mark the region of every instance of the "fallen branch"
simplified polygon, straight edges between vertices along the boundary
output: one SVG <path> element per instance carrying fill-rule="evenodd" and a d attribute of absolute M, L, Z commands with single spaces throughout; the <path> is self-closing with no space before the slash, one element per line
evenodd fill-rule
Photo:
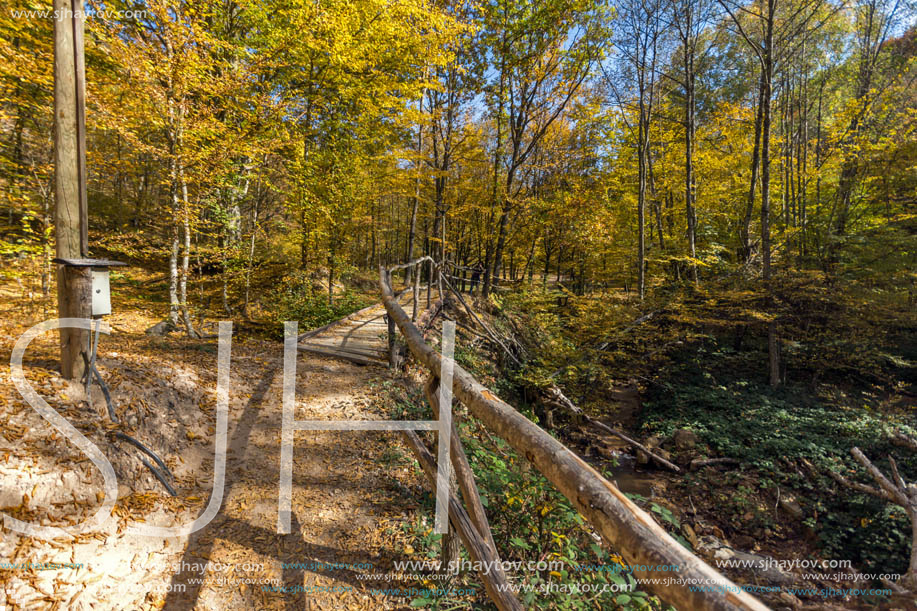
<path fill-rule="evenodd" d="M 583 417 L 584 415 L 581 409 L 570 400 L 564 394 L 553 382 L 550 386 L 542 391 L 546 396 L 547 402 L 551 403 L 563 409 L 577 418 Z"/>
<path fill-rule="evenodd" d="M 509 460 L 509 457 L 499 446 L 494 438 L 484 425 L 478 420 L 475 420 L 479 431 L 482 433 L 489 443 L 494 451 L 505 459 Z"/>
<path fill-rule="evenodd" d="M 488 338 L 499 346 L 517 365 L 522 365 L 519 360 L 500 340 L 497 336 L 477 315 L 468 305 L 461 295 L 448 281 L 444 280 L 447 286 L 458 298 L 466 310 L 473 318 L 486 332 Z M 542 391 L 547 395 L 549 402 L 553 403 L 570 413 L 578 417 L 582 415 L 582 410 L 566 397 L 557 385 L 552 383 L 548 388 Z M 660 460 L 665 460 L 660 457 L 654 457 Z M 464 325 L 459 325 L 466 329 L 468 328 Z"/>
<path fill-rule="evenodd" d="M 416 324 L 423 334 L 425 335 L 432 326 L 438 316 L 443 312 L 445 307 L 443 300 L 437 299 L 431 306 L 422 312 Z"/>
<path fill-rule="evenodd" d="M 588 416 L 585 416 L 586 421 L 597 428 L 624 441 L 633 447 L 643 452 L 659 464 L 677 473 L 681 473 L 681 468 L 655 453 L 644 445 L 634 440 L 620 432 L 610 427 L 599 421 L 593 419 Z"/>
<path fill-rule="evenodd" d="M 893 503 L 902 507 L 910 518 L 913 532 L 909 567 L 907 572 L 898 583 L 898 591 L 902 588 L 912 592 L 917 591 L 917 482 L 909 483 L 905 482 L 898 471 L 897 464 L 892 457 L 888 458 L 892 475 L 892 480 L 884 474 L 862 453 L 858 447 L 853 447 L 851 451 L 852 456 L 870 475 L 877 487 L 849 480 L 841 474 L 828 469 L 828 475 L 837 482 L 846 488 L 870 495 Z M 903 437 L 917 444 L 917 442 L 898 433 Z"/>
<path fill-rule="evenodd" d="M 644 452 L 658 464 L 677 473 L 681 472 L 680 468 L 635 440 L 595 419 L 588 416 L 568 398 L 564 394 L 556 385 L 552 385 L 543 391 L 548 397 L 549 401 L 565 410 L 576 418 L 581 419 L 590 425 L 616 437 L 624 441 L 634 448 Z"/>
<path fill-rule="evenodd" d="M 457 326 L 474 336 L 485 340 L 490 341 L 490 338 L 486 334 L 478 332 L 469 326 L 457 320 L 454 320 Z"/>
<path fill-rule="evenodd" d="M 448 281 L 443 279 L 447 286 L 458 298 L 466 310 L 472 317 L 487 333 L 487 337 L 503 350 L 517 365 L 522 365 L 519 360 L 506 346 L 498 337 L 495 332 L 486 325 L 469 306 L 462 296 Z M 552 383 L 548 388 L 543 391 L 547 396 L 548 401 L 555 404 L 569 413 L 579 417 L 582 415 L 582 410 L 578 407 L 569 399 L 564 394 L 556 384 Z M 665 461 L 660 457 L 654 456 L 655 459 Z M 470 330 L 467 326 L 460 324 L 461 327 Z M 678 468 L 668 463 L 671 466 L 678 470 Z M 486 337 L 479 334 L 480 337 Z"/>
<path fill-rule="evenodd" d="M 477 323 L 483 328 L 493 342 L 494 341 L 505 352 L 516 365 L 521 365 L 520 361 L 505 345 L 499 338 L 494 331 L 480 319 L 476 313 L 472 310 L 463 297 L 444 277 L 442 281 L 446 284 L 447 288 L 453 292 L 466 310 Z"/>

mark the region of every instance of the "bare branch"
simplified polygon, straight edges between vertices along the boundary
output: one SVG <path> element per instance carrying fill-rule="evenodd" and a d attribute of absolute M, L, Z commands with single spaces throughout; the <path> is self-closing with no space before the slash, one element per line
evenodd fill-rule
<path fill-rule="evenodd" d="M 828 470 L 827 473 L 830 477 L 843 486 L 850 489 L 866 494 L 887 500 L 894 501 L 883 491 L 861 483 L 849 480 L 840 474 L 832 470 Z"/>
<path fill-rule="evenodd" d="M 887 494 L 886 498 L 905 507 L 908 507 L 908 500 L 906 495 L 903 491 L 899 491 L 877 467 L 860 451 L 858 447 L 854 447 L 851 452 L 857 462 L 861 464 L 870 474 L 876 483 L 880 485 L 883 491 Z"/>

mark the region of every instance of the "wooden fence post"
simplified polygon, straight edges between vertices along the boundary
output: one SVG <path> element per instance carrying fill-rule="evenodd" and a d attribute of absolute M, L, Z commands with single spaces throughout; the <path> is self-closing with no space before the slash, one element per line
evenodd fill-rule
<path fill-rule="evenodd" d="M 387 328 L 387 342 L 388 352 L 389 368 L 394 369 L 396 365 L 395 334 L 396 326 L 391 314 L 386 314 Z M 386 271 L 386 278 L 389 285 L 391 285 L 391 274 Z"/>

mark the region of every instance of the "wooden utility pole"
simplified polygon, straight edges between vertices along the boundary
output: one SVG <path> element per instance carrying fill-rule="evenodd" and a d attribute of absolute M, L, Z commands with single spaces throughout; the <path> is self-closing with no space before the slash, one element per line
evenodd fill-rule
<path fill-rule="evenodd" d="M 55 19 L 54 30 L 54 107 L 55 219 L 56 253 L 58 258 L 75 259 L 88 256 L 88 228 L 86 190 L 85 145 L 85 69 L 83 47 L 83 23 L 82 0 L 54 0 Z M 91 314 L 91 276 L 87 268 L 71 275 L 65 273 L 65 266 L 58 264 L 57 287 L 59 317 L 89 318 Z M 68 379 L 80 379 L 86 371 L 83 354 L 88 353 L 88 331 L 75 329 L 61 329 L 61 374 Z"/>

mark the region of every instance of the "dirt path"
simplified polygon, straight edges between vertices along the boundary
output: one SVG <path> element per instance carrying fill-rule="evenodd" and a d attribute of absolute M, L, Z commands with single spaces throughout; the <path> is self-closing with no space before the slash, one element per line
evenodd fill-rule
<path fill-rule="evenodd" d="M 166 599 L 166 609 L 287 608 L 374 608 L 386 607 L 384 600 L 372 600 L 357 574 L 366 570 L 323 568 L 309 570 L 284 568 L 285 564 L 371 563 L 375 566 L 389 565 L 392 554 L 378 529 L 382 524 L 401 518 L 390 502 L 391 476 L 379 461 L 388 440 L 386 434 L 346 432 L 297 432 L 294 454 L 293 507 L 292 534 L 285 536 L 276 534 L 280 449 L 281 385 L 282 371 L 279 357 L 266 365 L 250 399 L 238 397 L 233 410 L 237 425 L 231 429 L 226 492 L 222 510 L 209 527 L 191 537 L 181 560 L 189 566 L 203 561 L 240 566 L 250 565 L 260 567 L 244 573 L 249 579 L 272 580 L 271 588 L 281 585 L 291 592 L 264 591 L 261 586 L 230 588 L 216 584 L 198 587 L 189 582 L 198 576 L 195 569 L 186 569 L 172 578 L 172 584 L 190 583 L 186 591 L 170 593 Z M 380 419 L 385 417 L 373 409 L 372 386 L 383 382 L 380 371 L 343 362 L 311 356 L 298 359 L 296 419 Z M 319 591 L 293 592 L 298 586 Z"/>
<path fill-rule="evenodd" d="M 360 580 L 360 574 L 391 572 L 393 560 L 406 558 L 399 534 L 417 507 L 419 477 L 406 467 L 392 468 L 384 456 L 398 442 L 392 432 L 298 432 L 295 436 L 291 535 L 277 535 L 281 423 L 282 347 L 281 342 L 233 341 L 226 482 L 222 506 L 211 523 L 188 538 L 167 540 L 124 534 L 124 526 L 139 520 L 162 526 L 188 523 L 200 514 L 212 490 L 216 356 L 214 343 L 142 336 L 136 331 L 146 323 L 113 319 L 113 334 L 101 341 L 99 362 L 123 421 L 136 424 L 129 431 L 159 452 L 175 474 L 178 498 L 170 498 L 130 451 L 105 436 L 104 401 L 97 397 L 91 414 L 76 388 L 54 375 L 55 337 L 37 339 L 26 359 L 25 373 L 54 408 L 70 419 L 110 457 L 120 481 L 119 501 L 104 533 L 48 543 L 3 528 L 0 562 L 15 564 L 32 562 L 82 563 L 83 567 L 51 570 L 0 568 L 0 604 L 13 609 L 67 608 L 72 609 L 382 609 L 407 607 L 412 599 L 371 594 L 370 588 L 388 585 Z M 78 522 L 98 509 L 103 482 L 98 470 L 19 398 L 9 381 L 9 352 L 15 333 L 7 326 L 3 339 L 2 415 L 17 434 L 0 436 L 0 510 L 25 521 L 64 525 Z M 296 420 L 387 419 L 380 386 L 392 383 L 388 370 L 302 352 L 298 357 Z"/>

